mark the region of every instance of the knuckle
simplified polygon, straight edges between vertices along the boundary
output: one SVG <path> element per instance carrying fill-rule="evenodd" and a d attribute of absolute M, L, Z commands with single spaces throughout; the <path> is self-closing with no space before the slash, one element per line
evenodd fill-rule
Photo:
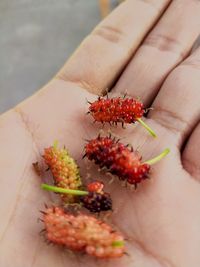
<path fill-rule="evenodd" d="M 184 54 L 183 49 L 180 41 L 179 41 L 175 38 L 166 35 L 160 34 L 152 33 L 145 39 L 144 44 L 144 45 L 149 46 L 156 48 L 161 51 L 166 52 L 172 52 L 177 54 L 182 58 L 186 57 L 185 56 L 185 52 Z"/>
<path fill-rule="evenodd" d="M 187 156 L 183 156 L 182 159 L 182 163 L 184 167 L 184 169 L 194 177 L 196 176 L 200 177 L 200 167 L 199 162 L 196 162 L 192 160 Z"/>
<path fill-rule="evenodd" d="M 106 25 L 103 25 L 99 27 L 94 30 L 92 34 L 95 35 L 96 35 L 106 40 L 107 41 L 114 43 L 118 43 L 122 38 L 124 34 L 120 30 L 115 27 Z"/>
<path fill-rule="evenodd" d="M 200 70 L 200 59 L 196 58 L 191 58 L 190 60 L 190 58 L 181 64 L 183 65 L 181 66 L 192 68 L 198 70 Z"/>
<path fill-rule="evenodd" d="M 153 108 L 155 113 L 153 117 L 153 119 L 163 127 L 177 134 L 183 134 L 186 128 L 188 128 L 188 122 L 173 112 L 167 109 L 158 106 Z"/>

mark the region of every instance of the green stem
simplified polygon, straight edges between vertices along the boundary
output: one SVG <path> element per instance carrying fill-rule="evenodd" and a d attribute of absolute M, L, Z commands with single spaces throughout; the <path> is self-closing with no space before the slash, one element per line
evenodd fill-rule
<path fill-rule="evenodd" d="M 67 189 L 59 187 L 53 186 L 46 184 L 41 184 L 41 188 L 45 190 L 52 191 L 57 193 L 68 194 L 80 196 L 88 195 L 89 193 L 87 191 L 77 190 Z"/>
<path fill-rule="evenodd" d="M 143 127 L 144 125 L 144 127 L 151 135 L 152 136 L 155 138 L 157 137 L 156 133 L 141 119 L 139 118 L 137 118 L 137 120 Z"/>
<path fill-rule="evenodd" d="M 113 241 L 112 243 L 112 247 L 117 247 L 115 248 L 122 247 L 124 246 L 124 241 L 122 240 L 116 240 L 118 241 Z"/>
<path fill-rule="evenodd" d="M 56 149 L 58 146 L 58 140 L 55 140 L 53 144 L 54 149 Z"/>
<path fill-rule="evenodd" d="M 170 151 L 169 147 L 168 149 L 167 147 L 163 152 L 154 158 L 149 160 L 143 163 L 151 165 L 156 163 L 166 156 Z"/>

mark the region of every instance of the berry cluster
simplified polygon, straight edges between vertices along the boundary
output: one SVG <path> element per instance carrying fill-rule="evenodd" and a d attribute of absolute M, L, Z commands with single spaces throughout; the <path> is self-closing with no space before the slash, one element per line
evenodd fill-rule
<path fill-rule="evenodd" d="M 45 212 L 43 212 L 43 219 L 45 226 L 45 235 L 48 241 L 59 245 L 63 245 L 70 249 L 74 251 L 80 251 L 99 258 L 114 258 L 121 257 L 124 253 L 125 250 L 124 245 L 124 240 L 123 236 L 119 233 L 114 231 L 110 226 L 103 222 L 91 216 L 85 215 L 84 214 L 74 215 L 67 213 L 60 207 L 54 207 L 52 208 L 47 208 Z"/>
<path fill-rule="evenodd" d="M 114 98 L 108 98 L 99 97 L 98 100 L 94 101 L 93 103 L 89 102 L 90 105 L 89 108 L 88 114 L 92 115 L 95 121 L 93 122 L 109 123 L 110 125 L 115 124 L 121 123 L 123 128 L 125 122 L 126 123 L 131 124 L 131 123 L 135 123 L 137 121 L 143 126 L 144 126 L 149 133 L 154 137 L 156 137 L 156 133 L 140 118 L 144 115 L 145 111 L 143 103 L 133 98 L 118 97 Z"/>
<path fill-rule="evenodd" d="M 68 152 L 65 148 L 61 149 L 57 148 L 57 143 L 54 144 L 54 145 L 44 150 L 44 155 L 43 155 L 45 162 L 48 166 L 53 174 L 54 180 L 55 185 L 62 188 L 73 189 L 80 189 L 80 188 L 82 184 L 79 172 L 79 169 L 74 159 L 70 156 Z M 71 195 L 65 195 L 61 195 L 61 196 L 64 202 L 70 203 L 69 202 L 73 203 L 75 200 L 75 196 Z"/>
<path fill-rule="evenodd" d="M 82 203 L 85 208 L 92 212 L 98 212 L 112 210 L 112 200 L 110 194 L 103 191 L 103 183 L 97 181 L 89 184 L 87 186 L 89 193 L 89 194 L 80 198 L 80 199 Z"/>
<path fill-rule="evenodd" d="M 137 100 L 133 98 L 123 98 L 119 97 L 108 99 L 110 98 L 106 98 L 100 97 L 95 102 L 91 103 L 89 108 L 89 112 L 93 117 L 96 121 L 104 123 L 105 122 L 116 124 L 119 123 L 134 123 L 137 119 L 142 117 L 144 113 L 144 108 L 143 103 L 142 103 Z"/>
<path fill-rule="evenodd" d="M 142 180 L 147 178 L 150 169 L 150 165 L 145 163 L 141 163 L 141 156 L 131 148 L 131 149 L 120 142 L 114 138 L 108 137 L 102 137 L 98 136 L 97 138 L 91 140 L 86 144 L 85 149 L 85 156 L 90 160 L 94 160 L 95 164 L 97 164 L 101 167 L 106 167 L 109 172 L 113 174 L 118 176 L 121 180 L 125 180 L 131 184 L 139 184 Z"/>

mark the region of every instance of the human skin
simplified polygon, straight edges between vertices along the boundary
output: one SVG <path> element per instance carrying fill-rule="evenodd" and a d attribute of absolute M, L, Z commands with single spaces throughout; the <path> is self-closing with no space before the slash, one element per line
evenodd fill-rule
<path fill-rule="evenodd" d="M 11 267 L 55 266 L 60 267 L 68 266 L 73 267 L 93 266 L 138 267 L 200 267 L 200 204 L 200 161 L 199 157 L 200 141 L 200 48 L 189 55 L 194 43 L 200 32 L 200 1 L 192 0 L 157 1 L 131 0 L 123 3 L 110 15 L 88 36 L 62 69 L 51 81 L 34 95 L 0 117 L 0 164 L 1 176 L 0 180 L 1 190 L 0 213 L 0 266 Z M 122 258 L 108 261 L 95 259 L 81 254 L 71 254 L 64 249 L 56 246 L 48 246 L 38 232 L 44 227 L 38 220 L 40 210 L 44 210 L 44 203 L 51 204 L 54 200 L 53 195 L 40 189 L 41 180 L 31 167 L 33 162 L 40 161 L 44 148 L 51 145 L 55 139 L 59 141 L 61 146 L 65 144 L 71 154 L 81 166 L 80 170 L 83 177 L 101 178 L 106 184 L 106 190 L 111 192 L 114 205 L 114 211 L 110 219 L 124 234 L 127 239 L 127 253 Z M 95 165 L 81 159 L 86 139 L 95 137 L 101 129 L 101 125 L 92 123 L 92 118 L 85 115 L 88 107 L 86 99 L 92 101 L 108 87 L 111 91 L 110 95 L 120 95 L 127 91 L 129 96 L 140 97 L 146 107 L 154 107 L 147 115 L 146 122 L 157 132 L 157 139 L 152 138 L 140 125 L 128 125 L 125 130 L 120 127 L 112 128 L 112 132 L 122 138 L 123 143 L 129 143 L 139 150 L 145 160 L 156 155 L 168 146 L 171 151 L 167 157 L 152 167 L 150 179 L 141 183 L 136 191 L 122 187 L 117 178 L 110 184 L 111 177 L 103 173 L 98 173 Z M 103 132 L 109 131 L 110 127 L 104 127 Z"/>

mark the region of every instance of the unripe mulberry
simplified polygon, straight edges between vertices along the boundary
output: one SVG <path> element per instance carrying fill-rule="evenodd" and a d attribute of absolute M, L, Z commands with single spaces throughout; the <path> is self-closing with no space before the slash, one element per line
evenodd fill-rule
<path fill-rule="evenodd" d="M 43 219 L 45 226 L 45 235 L 47 240 L 55 244 L 65 246 L 73 251 L 77 251 L 84 252 L 90 255 L 94 256 L 98 258 L 115 258 L 123 256 L 125 251 L 124 240 L 123 236 L 119 233 L 113 230 L 111 226 L 97 219 L 92 216 L 84 215 L 85 214 L 74 215 L 70 213 L 66 213 L 62 208 L 58 207 L 54 207 L 52 208 L 48 208 L 43 214 Z"/>
<path fill-rule="evenodd" d="M 90 160 L 92 160 L 102 168 L 106 167 L 108 171 L 114 175 L 116 175 L 122 180 L 126 180 L 128 183 L 136 185 L 142 181 L 143 179 L 147 178 L 150 169 L 150 165 L 145 163 L 141 163 L 141 157 L 139 154 L 123 144 L 119 142 L 119 140 L 112 139 L 111 137 L 100 137 L 90 140 L 85 147 L 85 156 Z"/>
<path fill-rule="evenodd" d="M 70 156 L 68 152 L 65 148 L 61 149 L 58 148 L 56 144 L 44 150 L 44 156 L 43 156 L 46 163 L 49 167 L 52 173 L 54 178 L 54 182 L 56 186 L 67 189 L 80 189 L 81 185 L 82 185 L 78 167 L 74 159 Z M 61 195 L 61 196 L 64 202 L 74 202 L 76 198 L 76 196 L 68 195 L 63 195 L 65 194 Z"/>

